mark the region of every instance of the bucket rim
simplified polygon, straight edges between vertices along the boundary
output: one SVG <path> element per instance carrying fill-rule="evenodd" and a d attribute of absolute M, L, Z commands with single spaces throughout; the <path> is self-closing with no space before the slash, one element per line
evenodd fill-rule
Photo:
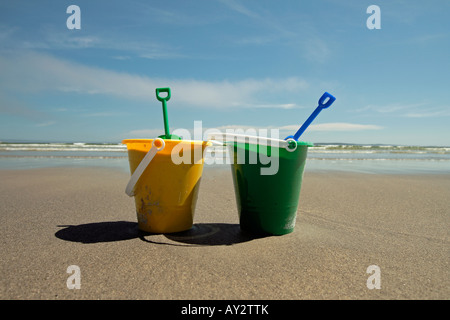
<path fill-rule="evenodd" d="M 212 145 L 212 143 L 208 141 L 196 140 L 188 140 L 168 139 L 163 139 L 165 143 L 170 142 L 177 142 L 179 143 L 186 142 L 188 143 L 201 145 L 205 144 L 208 146 Z M 138 138 L 134 139 L 123 139 L 121 143 L 127 145 L 125 144 L 138 143 L 151 143 L 155 138 L 146 139 L 144 138 Z"/>
<path fill-rule="evenodd" d="M 249 142 L 249 141 L 244 142 L 229 140 L 231 141 L 224 141 L 224 144 L 230 144 L 228 145 L 235 144 L 248 144 L 257 145 L 261 145 L 263 144 Z M 305 146 L 312 147 L 315 145 L 311 142 L 301 141 L 296 141 L 294 142 L 298 145 L 296 146 Z"/>
<path fill-rule="evenodd" d="M 211 133 L 208 135 L 208 139 L 213 140 L 222 140 L 222 145 L 235 145 L 238 143 L 242 144 L 263 145 L 269 145 L 273 147 L 282 147 L 286 148 L 291 152 L 295 150 L 299 146 L 313 147 L 314 143 L 302 141 L 297 141 L 292 138 L 287 139 L 283 140 L 276 138 L 272 138 L 256 136 L 243 134 L 227 133 L 218 132 L 216 133 Z M 295 148 L 288 148 L 293 143 L 295 143 Z M 273 142 L 278 145 L 273 146 Z M 256 139 L 256 141 L 253 140 Z"/>

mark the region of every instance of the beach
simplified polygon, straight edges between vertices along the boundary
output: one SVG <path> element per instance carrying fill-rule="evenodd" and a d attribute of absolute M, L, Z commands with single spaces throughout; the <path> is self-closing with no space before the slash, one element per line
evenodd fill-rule
<path fill-rule="evenodd" d="M 450 299 L 449 251 L 450 174 L 370 174 L 347 172 L 305 172 L 294 232 L 283 236 L 255 237 L 240 231 L 230 167 L 205 167 L 200 187 L 193 228 L 189 231 L 175 234 L 150 234 L 138 231 L 134 202 L 124 191 L 130 173 L 116 168 L 86 167 L 39 168 L 23 170 L 0 170 L 1 228 L 1 275 L 0 298 L 9 300 L 24 299 L 85 299 L 242 300 L 363 299 Z M 72 273 L 68 266 L 78 266 L 78 289 L 69 289 Z M 375 274 L 373 267 L 378 268 L 377 288 L 367 283 Z"/>

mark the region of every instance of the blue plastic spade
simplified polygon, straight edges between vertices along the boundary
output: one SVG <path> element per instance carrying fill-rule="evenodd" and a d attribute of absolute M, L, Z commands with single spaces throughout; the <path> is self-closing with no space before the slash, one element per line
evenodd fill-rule
<path fill-rule="evenodd" d="M 295 139 L 293 140 L 298 141 L 299 138 L 307 128 L 322 110 L 323 109 L 330 107 L 331 105 L 336 99 L 334 96 L 327 92 L 325 92 L 321 97 L 318 102 L 318 106 L 314 111 L 299 129 L 292 137 L 292 135 L 285 138 L 285 140 L 289 139 L 290 138 Z"/>

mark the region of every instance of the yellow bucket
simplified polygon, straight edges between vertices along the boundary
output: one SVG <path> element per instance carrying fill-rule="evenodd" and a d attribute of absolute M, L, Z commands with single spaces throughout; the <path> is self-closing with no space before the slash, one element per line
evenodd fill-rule
<path fill-rule="evenodd" d="M 134 188 L 134 196 L 139 229 L 153 233 L 169 233 L 178 232 L 190 229 L 192 226 L 204 161 L 203 157 L 204 149 L 211 144 L 204 141 L 176 140 L 164 139 L 163 149 L 156 153 L 149 164 L 142 173 Z M 153 139 L 126 139 L 121 142 L 127 146 L 131 176 L 152 147 Z"/>

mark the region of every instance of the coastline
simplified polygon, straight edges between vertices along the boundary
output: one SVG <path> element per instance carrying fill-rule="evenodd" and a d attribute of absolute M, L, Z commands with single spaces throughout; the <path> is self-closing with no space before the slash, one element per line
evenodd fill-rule
<path fill-rule="evenodd" d="M 341 159 L 316 159 L 308 157 L 305 168 L 305 173 L 338 173 L 342 172 L 366 174 L 387 174 L 414 175 L 418 174 L 433 175 L 450 174 L 450 161 L 444 160 L 440 161 L 426 160 L 381 160 L 359 159 L 355 160 Z M 63 157 L 31 157 L 3 156 L 0 160 L 0 170 L 25 170 L 41 168 L 102 168 L 117 169 L 129 173 L 129 166 L 127 157 L 73 157 L 69 158 Z M 207 170 L 229 170 L 230 164 L 205 164 L 204 168 Z"/>
<path fill-rule="evenodd" d="M 338 143 L 318 143 L 313 147 L 309 147 L 305 172 L 353 172 L 373 174 L 446 174 L 450 172 L 450 147 L 440 146 L 415 146 L 367 144 L 369 145 Z M 0 169 L 22 169 L 56 167 L 99 167 L 120 168 L 129 171 L 126 146 L 121 143 L 96 143 L 74 142 L 69 143 L 35 142 L 0 142 Z M 215 146 L 204 150 L 205 168 L 229 167 L 229 155 L 227 148 Z"/>
<path fill-rule="evenodd" d="M 0 170 L 1 223 L 3 240 L 1 244 L 2 258 L 0 268 L 2 273 L 0 299 L 225 299 L 229 300 L 254 299 L 258 300 L 341 299 L 448 299 L 450 295 L 448 261 L 450 200 L 447 195 L 450 185 L 450 175 L 367 174 L 344 172 L 305 172 L 295 230 L 292 234 L 258 238 L 243 234 L 240 230 L 230 169 L 205 168 L 200 188 L 193 228 L 189 232 L 169 235 L 140 233 L 137 229 L 134 201 L 123 192 L 130 174 L 118 168 L 72 168 L 61 167 L 23 170 Z M 69 265 L 78 265 L 81 271 L 81 289 L 69 290 L 65 284 L 69 276 L 66 270 Z M 381 274 L 381 289 L 368 289 L 367 281 L 370 274 L 366 272 L 370 265 L 380 266 Z"/>

